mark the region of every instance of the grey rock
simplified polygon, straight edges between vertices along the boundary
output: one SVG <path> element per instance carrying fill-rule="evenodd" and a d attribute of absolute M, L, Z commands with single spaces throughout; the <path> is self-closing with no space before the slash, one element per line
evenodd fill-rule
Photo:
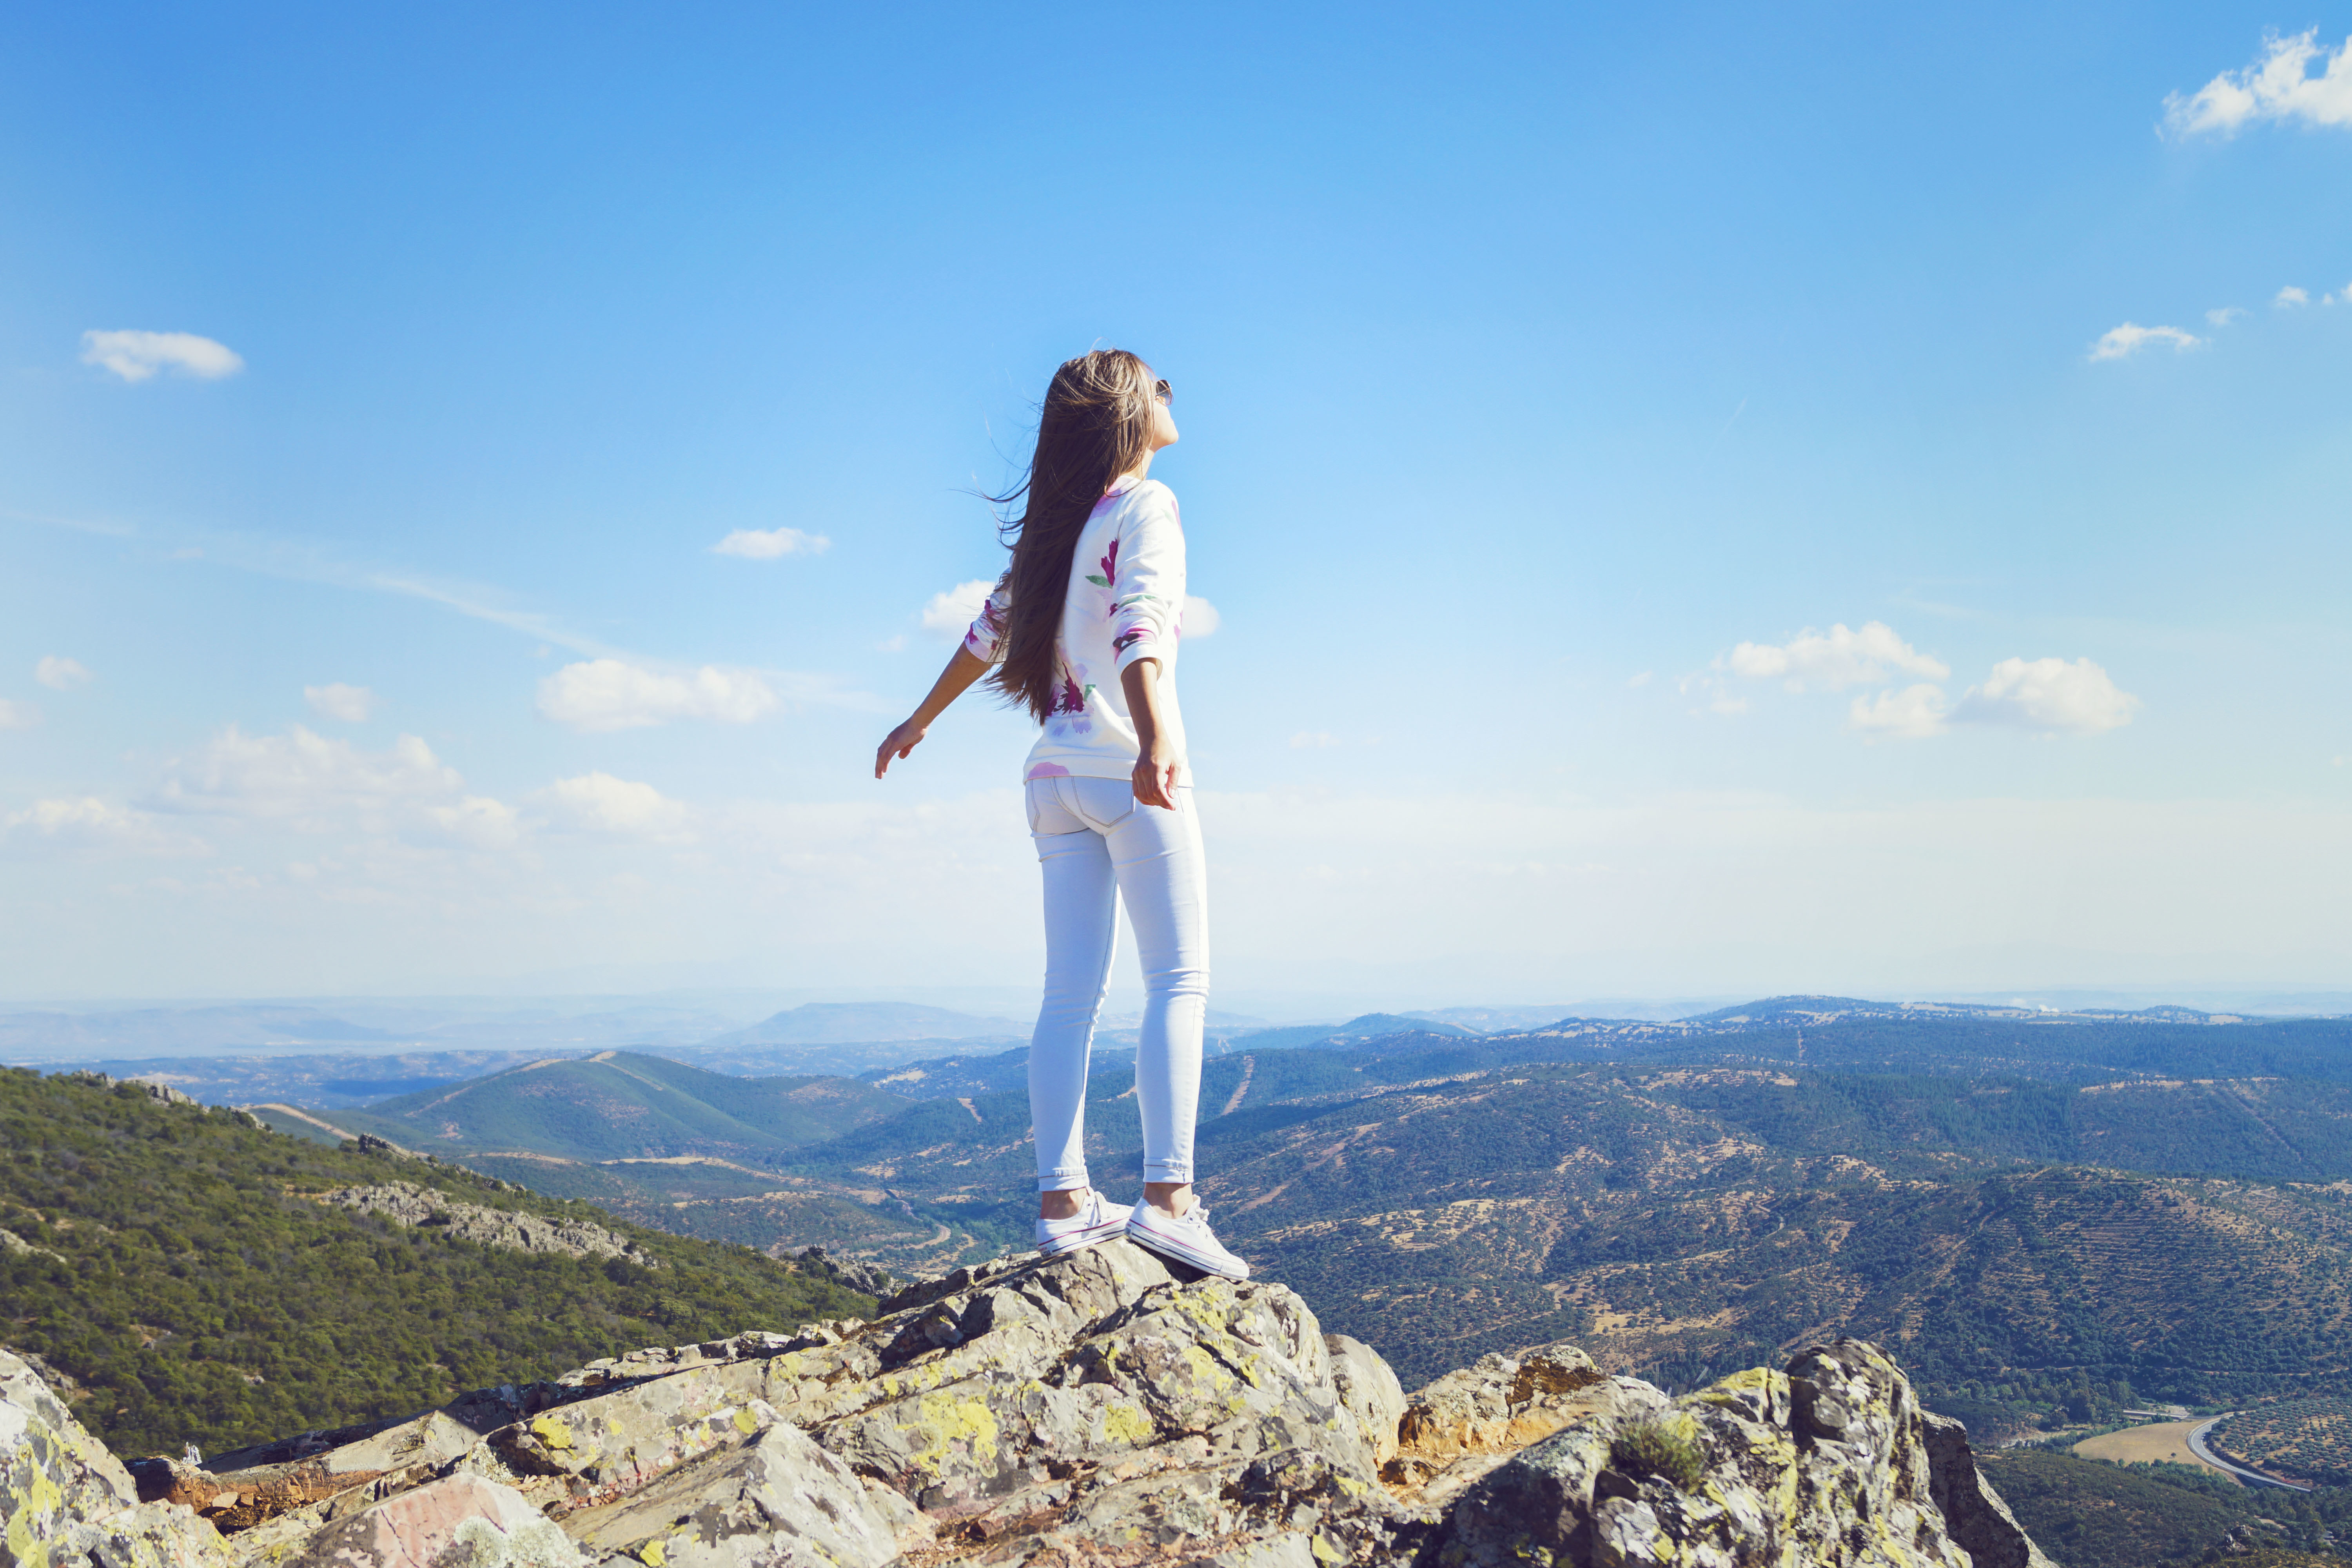
<path fill-rule="evenodd" d="M 226 1568 L 226 1552 L 217 1531 L 185 1508 L 165 1503 L 142 1503 L 129 1471 L 74 1419 L 46 1382 L 17 1355 L 0 1350 L 0 1568 Z"/>
<path fill-rule="evenodd" d="M 1907 1382 L 1883 1353 L 1862 1341 L 1843 1340 L 1802 1351 L 1783 1372 L 1743 1372 L 1645 1415 L 1582 1418 L 1499 1466 L 1452 1506 L 1425 1546 L 1432 1562 L 1455 1568 L 1547 1560 L 1601 1565 L 1675 1563 L 1683 1568 L 1727 1568 L 1749 1563 L 1800 1563 L 1821 1568 L 1968 1568 L 1971 1555 L 1957 1540 L 1933 1494 L 1927 1423 Z M 1967 1515 L 1989 1543 L 1993 1535 L 1981 1510 Z"/>
<path fill-rule="evenodd" d="M 569 1568 L 572 1545 L 596 1568 L 878 1568 L 901 1558 L 925 1564 L 1220 1563 L 1240 1568 L 1471 1568 L 1524 1563 L 1727 1568 L 1754 1563 L 1864 1568 L 2050 1568 L 1977 1472 L 1963 1429 L 1927 1415 L 1895 1365 L 1869 1344 L 1841 1340 L 1675 1400 L 1561 1343 L 1485 1359 L 1408 1395 L 1368 1346 L 1322 1331 L 1306 1303 L 1280 1283 L 1203 1279 L 1117 1239 L 1073 1256 L 1005 1258 L 897 1290 L 878 1316 L 625 1352 L 548 1382 L 478 1391 L 421 1417 L 298 1436 L 194 1465 L 141 1460 L 136 1475 L 156 1495 L 132 1502 L 131 1478 L 94 1445 L 52 1449 L 47 1469 L 81 1489 L 43 1536 L 62 1542 L 93 1517 L 146 1531 L 117 1568 L 226 1568 L 205 1519 L 133 1517 L 186 1501 L 228 1526 L 236 1568 Z M 356 1192 L 403 1206 L 446 1200 L 403 1184 Z M 19 1362 L 27 1405 L 49 1397 Z"/>
<path fill-rule="evenodd" d="M 340 1188 L 319 1196 L 322 1205 L 380 1215 L 411 1226 L 445 1226 L 448 1234 L 477 1242 L 524 1251 L 578 1257 L 623 1258 L 649 1268 L 658 1262 L 636 1243 L 605 1227 L 577 1220 L 552 1220 L 538 1215 L 499 1210 L 454 1200 L 435 1189 L 403 1181 L 370 1186 Z"/>
<path fill-rule="evenodd" d="M 1955 1419 L 1927 1412 L 1923 1414 L 1931 1495 L 1953 1540 L 1969 1552 L 1974 1568 L 2055 1568 L 2018 1523 L 2011 1510 L 1977 1468 L 1965 1426 Z"/>
<path fill-rule="evenodd" d="M 9 1230 L 0 1227 L 0 1253 L 13 1253 L 43 1256 L 60 1262 L 64 1261 L 63 1258 L 53 1250 L 33 1245 Z"/>
<path fill-rule="evenodd" d="M 592 1557 L 668 1568 L 878 1568 L 898 1557 L 904 1544 L 929 1543 L 929 1523 L 898 1494 L 864 1482 L 846 1464 L 791 1425 L 773 1425 L 726 1446 L 690 1468 L 664 1477 L 620 1501 L 567 1515 L 563 1528 Z"/>
<path fill-rule="evenodd" d="M 320 1531 L 293 1562 L 292 1568 L 578 1568 L 583 1557 L 572 1541 L 511 1489 L 477 1475 L 460 1475 L 425 1484 L 362 1510 Z"/>

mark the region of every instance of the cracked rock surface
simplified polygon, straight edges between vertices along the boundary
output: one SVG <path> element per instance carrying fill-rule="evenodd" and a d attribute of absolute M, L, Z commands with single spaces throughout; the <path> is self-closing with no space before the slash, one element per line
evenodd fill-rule
<path fill-rule="evenodd" d="M 478 1391 L 415 1418 L 301 1435 L 193 1465 L 142 1459 L 129 1472 L 79 1429 L 22 1363 L 0 1357 L 11 1522 L 0 1568 L 89 1562 L 105 1568 L 878 1568 L 890 1563 L 1293 1565 L 1674 1564 L 1678 1568 L 2049 1568 L 1976 1470 L 1958 1426 L 1926 1415 L 1894 1363 L 1867 1343 L 1841 1340 L 1675 1400 L 1637 1379 L 1607 1376 L 1569 1344 L 1487 1358 L 1407 1396 L 1378 1354 L 1321 1329 L 1305 1301 L 1281 1284 L 1202 1279 L 1117 1239 L 1075 1256 L 1001 1259 L 899 1290 L 870 1323 L 850 1321 L 628 1353 L 549 1382 Z M 100 1521 L 132 1544 L 112 1552 L 95 1543 Z M 49 1436 L 28 1447 L 16 1436 L 37 1418 Z"/>

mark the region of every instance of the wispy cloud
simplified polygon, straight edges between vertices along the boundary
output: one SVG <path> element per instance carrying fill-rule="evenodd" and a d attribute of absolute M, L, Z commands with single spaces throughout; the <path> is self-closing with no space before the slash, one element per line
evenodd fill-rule
<path fill-rule="evenodd" d="M 2183 330 L 2170 326 L 2145 327 L 2127 321 L 2105 332 L 2091 348 L 2087 358 L 2094 363 L 2126 358 L 2150 343 L 2168 343 L 2178 352 L 2203 344 L 2203 340 Z"/>
<path fill-rule="evenodd" d="M 2226 327 L 2236 320 L 2249 314 L 2244 308 L 2231 306 L 2210 310 L 2205 312 L 2205 318 L 2211 326 L 2218 328 Z"/>
<path fill-rule="evenodd" d="M 312 711 L 323 717 L 347 722 L 364 722 L 370 716 L 376 701 L 375 694 L 368 688 L 337 682 L 320 686 L 304 686 L 303 690 L 306 701 Z"/>
<path fill-rule="evenodd" d="M 41 722 L 42 711 L 37 704 L 0 698 L 0 731 L 28 730 L 36 727 Z"/>
<path fill-rule="evenodd" d="M 545 613 L 509 608 L 494 602 L 495 591 L 469 585 L 449 585 L 409 575 L 353 569 L 348 576 L 322 575 L 318 581 L 337 581 L 433 603 L 468 617 L 508 627 L 572 652 L 603 658 L 619 652 L 608 644 L 571 630 Z"/>
<path fill-rule="evenodd" d="M 777 710 L 782 703 L 759 671 L 708 666 L 686 674 L 665 673 L 617 658 L 601 658 L 565 666 L 539 683 L 539 709 L 547 718 L 584 733 L 656 726 L 678 719 L 703 719 L 736 724 L 752 722 Z"/>
<path fill-rule="evenodd" d="M 2030 660 L 2013 657 L 1996 665 L 1982 685 L 1970 689 L 1953 710 L 1955 721 L 2005 724 L 2043 731 L 2093 733 L 2126 725 L 2141 704 L 2139 699 L 2119 689 L 2105 669 L 2086 658 L 2068 661 L 2053 657 Z"/>
<path fill-rule="evenodd" d="M 2315 26 L 2294 37 L 2267 36 L 2260 58 L 2241 70 L 2221 72 L 2191 96 L 2174 92 L 2165 100 L 2167 127 L 2178 137 L 2206 133 L 2231 136 L 2251 123 L 2284 121 L 2317 127 L 2352 127 L 2352 41 L 2331 49 L 2320 46 Z M 2316 76 L 2310 69 L 2315 61 L 2322 66 Z"/>
<path fill-rule="evenodd" d="M 94 678 L 91 672 L 77 660 L 68 657 L 52 655 L 42 657 L 36 665 L 35 678 L 41 685 L 60 692 L 73 690 L 90 682 Z"/>
<path fill-rule="evenodd" d="M 713 553 L 751 560 L 768 560 L 800 554 L 821 554 L 830 548 L 831 539 L 786 526 L 766 531 L 736 529 L 710 548 Z"/>
<path fill-rule="evenodd" d="M 1837 623 L 1825 634 L 1808 627 L 1781 646 L 1743 642 L 1714 661 L 1716 668 L 1747 679 L 1781 679 L 1791 692 L 1813 688 L 1832 690 L 1882 679 L 1892 670 L 1942 679 L 1950 673 L 1948 666 L 1931 656 L 1920 653 L 1883 622 L 1872 621 L 1856 630 Z"/>
<path fill-rule="evenodd" d="M 2310 299 L 2308 292 L 2301 287 L 2288 286 L 2280 289 L 2273 300 L 2274 307 L 2292 308 L 2308 305 Z"/>
<path fill-rule="evenodd" d="M 683 803 L 664 795 L 650 784 L 625 780 L 600 771 L 555 782 L 532 796 L 560 825 L 576 829 L 674 844 L 690 841 L 690 809 Z"/>
<path fill-rule="evenodd" d="M 421 737 L 402 734 L 385 752 L 364 752 L 349 741 L 320 736 L 298 723 L 282 735 L 248 735 L 233 723 L 218 733 L 194 756 L 175 762 L 151 803 L 156 809 L 185 813 L 313 821 L 347 811 L 382 811 L 399 805 L 455 795 L 463 784 L 459 773 L 441 761 Z"/>
<path fill-rule="evenodd" d="M 988 580 L 969 580 L 933 595 L 920 612 L 920 623 L 926 630 L 946 640 L 961 639 L 995 584 Z"/>
<path fill-rule="evenodd" d="M 1874 698 L 1857 696 L 1849 708 L 1849 724 L 1854 730 L 1902 738 L 1923 738 L 1942 732 L 1948 722 L 1948 700 L 1942 689 L 1934 684 L 1919 683 L 1902 689 L 1882 691 Z"/>
<path fill-rule="evenodd" d="M 166 369 L 200 379 L 219 379 L 239 373 L 246 363 L 239 355 L 216 341 L 191 333 L 140 331 L 88 331 L 82 335 L 82 362 L 107 369 L 127 383 L 140 383 Z"/>
<path fill-rule="evenodd" d="M 149 813 L 116 805 L 95 796 L 41 798 L 26 807 L 0 816 L 0 837 L 16 844 L 37 841 L 63 847 L 120 849 L 141 853 L 185 856 L 207 853 L 207 847 L 192 836 L 168 831 Z"/>
<path fill-rule="evenodd" d="M 1213 635 L 1222 626 L 1222 615 L 1209 600 L 1194 595 L 1187 595 L 1183 602 L 1180 624 L 1181 635 L 1186 639 L 1198 639 Z"/>

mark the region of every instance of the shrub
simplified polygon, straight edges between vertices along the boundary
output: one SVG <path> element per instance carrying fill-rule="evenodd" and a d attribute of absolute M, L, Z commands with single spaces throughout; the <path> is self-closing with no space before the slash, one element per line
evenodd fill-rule
<path fill-rule="evenodd" d="M 1670 1482 L 1684 1492 L 1696 1489 L 1706 1471 L 1705 1458 L 1697 1444 L 1659 1422 L 1646 1422 L 1622 1429 L 1612 1439 L 1611 1458 L 1613 1466 L 1630 1476 L 1654 1476 Z"/>

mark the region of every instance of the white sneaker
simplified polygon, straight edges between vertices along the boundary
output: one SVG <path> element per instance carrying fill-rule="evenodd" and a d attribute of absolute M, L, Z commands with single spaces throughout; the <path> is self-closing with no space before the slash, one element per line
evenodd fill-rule
<path fill-rule="evenodd" d="M 1063 1219 L 1039 1219 L 1035 1225 L 1035 1248 L 1043 1255 L 1053 1256 L 1090 1247 L 1122 1233 L 1129 1224 L 1130 1207 L 1109 1203 L 1097 1191 L 1091 1191 L 1076 1215 Z"/>
<path fill-rule="evenodd" d="M 1127 1225 L 1127 1238 L 1156 1253 L 1227 1279 L 1244 1280 L 1250 1276 L 1250 1265 L 1220 1245 L 1207 1223 L 1207 1206 L 1197 1202 L 1179 1219 L 1148 1204 L 1135 1205 Z"/>

